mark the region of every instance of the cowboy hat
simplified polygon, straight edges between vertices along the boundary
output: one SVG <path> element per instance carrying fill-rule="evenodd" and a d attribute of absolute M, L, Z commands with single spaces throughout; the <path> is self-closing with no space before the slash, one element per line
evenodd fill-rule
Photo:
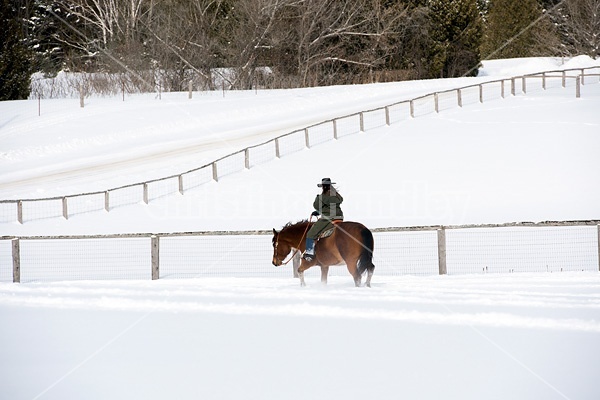
<path fill-rule="evenodd" d="M 321 187 L 325 185 L 329 185 L 336 184 L 335 182 L 332 182 L 330 178 L 323 178 L 320 184 L 317 184 L 318 187 Z"/>

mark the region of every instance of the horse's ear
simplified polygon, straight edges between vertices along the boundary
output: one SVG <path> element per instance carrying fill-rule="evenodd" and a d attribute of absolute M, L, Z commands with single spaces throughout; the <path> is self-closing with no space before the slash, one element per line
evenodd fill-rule
<path fill-rule="evenodd" d="M 274 235 L 277 235 L 279 233 L 274 227 L 273 230 Z"/>

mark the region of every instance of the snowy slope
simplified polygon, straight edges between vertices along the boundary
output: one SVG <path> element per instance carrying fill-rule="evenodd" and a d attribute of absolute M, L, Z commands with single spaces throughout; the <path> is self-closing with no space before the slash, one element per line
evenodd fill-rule
<path fill-rule="evenodd" d="M 600 278 L 598 272 L 379 277 L 376 269 L 372 289 L 354 288 L 349 276 L 333 276 L 326 288 L 310 280 L 304 289 L 293 278 L 214 278 L 107 281 L 0 283 L 0 399 L 288 399 L 343 400 L 375 399 L 469 400 L 494 399 L 597 400 L 600 396 L 596 375 L 600 349 Z M 343 207 L 348 217 L 377 226 L 554 219 L 599 219 L 598 161 L 600 84 L 585 86 L 582 99 L 575 99 L 573 88 L 549 90 L 420 117 L 397 125 L 341 138 L 255 167 L 179 195 L 103 212 L 47 220 L 0 224 L 0 235 L 266 228 L 308 216 L 317 183 L 324 175 L 334 177 L 346 199 Z M 90 99 L 82 111 L 74 100 L 45 101 L 39 118 L 35 102 L 0 102 L 0 198 L 40 197 L 101 189 L 182 171 L 239 148 L 319 120 L 482 79 L 559 68 L 560 59 L 487 61 L 481 78 L 277 92 L 204 94 L 189 101 L 180 93 L 159 100 L 146 96 L 117 99 Z M 598 62 L 576 58 L 563 66 L 587 66 Z M 73 266 L 82 258 L 71 252 Z"/>
<path fill-rule="evenodd" d="M 372 227 L 554 220 L 592 219 L 599 218 L 600 189 L 593 184 L 600 169 L 597 153 L 600 143 L 599 85 L 587 84 L 582 98 L 576 100 L 572 83 L 566 89 L 554 88 L 444 111 L 329 142 L 235 174 L 186 192 L 185 196 L 173 195 L 144 205 L 118 208 L 108 213 L 75 215 L 67 221 L 59 219 L 0 224 L 0 234 L 102 233 L 242 229 L 266 229 L 308 216 L 316 182 L 326 175 L 335 178 L 345 196 L 347 215 Z M 449 87 L 456 87 L 517 72 L 598 65 L 596 61 L 579 57 L 560 66 L 561 59 L 532 59 L 489 62 L 481 71 L 484 78 L 426 81 L 279 91 L 215 93 L 202 94 L 189 101 L 183 92 L 156 101 L 152 96 L 133 96 L 124 103 L 114 99 L 92 99 L 84 110 L 68 108 L 40 117 L 17 113 L 2 127 L 2 172 L 0 184 L 4 199 L 45 197 L 108 189 L 121 185 L 183 172 L 221 156 L 318 121 L 391 103 Z"/>

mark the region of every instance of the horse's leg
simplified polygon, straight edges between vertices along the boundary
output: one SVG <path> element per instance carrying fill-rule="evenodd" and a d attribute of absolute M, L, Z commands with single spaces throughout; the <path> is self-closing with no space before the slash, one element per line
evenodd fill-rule
<path fill-rule="evenodd" d="M 298 277 L 300 278 L 300 282 L 301 286 L 306 286 L 306 284 L 304 278 L 304 271 L 310 268 L 312 265 L 309 264 L 306 260 L 302 260 L 302 261 L 299 267 L 298 268 Z"/>
<path fill-rule="evenodd" d="M 356 287 L 360 287 L 361 283 L 361 276 L 358 272 L 357 265 L 357 260 L 347 260 L 347 266 L 349 273 L 353 276 L 355 284 Z"/>
<path fill-rule="evenodd" d="M 328 277 L 329 266 L 321 266 L 321 283 L 326 286 Z"/>
<path fill-rule="evenodd" d="M 303 287 L 307 286 L 306 285 L 304 278 L 304 271 L 298 272 L 298 277 L 300 280 L 300 285 Z"/>
<path fill-rule="evenodd" d="M 373 274 L 373 270 L 371 267 L 367 272 L 367 277 L 365 285 L 368 287 L 371 287 L 371 279 Z"/>

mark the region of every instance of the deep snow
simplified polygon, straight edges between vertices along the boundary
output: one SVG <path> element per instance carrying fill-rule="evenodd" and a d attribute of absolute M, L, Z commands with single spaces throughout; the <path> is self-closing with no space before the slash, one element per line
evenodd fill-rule
<path fill-rule="evenodd" d="M 0 397 L 10 399 L 192 399 L 364 399 L 597 399 L 600 395 L 596 377 L 600 348 L 600 276 L 597 272 L 458 275 L 442 276 L 376 276 L 371 290 L 353 287 L 349 276 L 333 276 L 326 288 L 312 280 L 303 289 L 291 278 L 211 278 L 116 281 L 92 281 L 14 284 L 0 282 Z M 582 99 L 575 99 L 573 86 L 443 111 L 323 144 L 244 171 L 178 195 L 103 212 L 37 221 L 0 223 L 0 235 L 225 229 L 267 229 L 308 215 L 318 180 L 324 176 L 334 177 L 346 199 L 343 210 L 352 219 L 379 226 L 556 219 L 599 219 L 600 189 L 595 185 L 599 171 L 600 84 L 585 86 Z M 251 144 L 321 120 L 409 98 L 440 89 L 529 72 L 600 64 L 580 57 L 561 66 L 558 59 L 506 60 L 486 63 L 480 78 L 289 91 L 197 94 L 190 102 L 184 94 L 130 97 L 125 100 L 92 98 L 82 111 L 75 100 L 44 101 L 40 118 L 35 101 L 0 103 L 0 198 L 42 197 L 96 190 L 179 172 Z"/>

